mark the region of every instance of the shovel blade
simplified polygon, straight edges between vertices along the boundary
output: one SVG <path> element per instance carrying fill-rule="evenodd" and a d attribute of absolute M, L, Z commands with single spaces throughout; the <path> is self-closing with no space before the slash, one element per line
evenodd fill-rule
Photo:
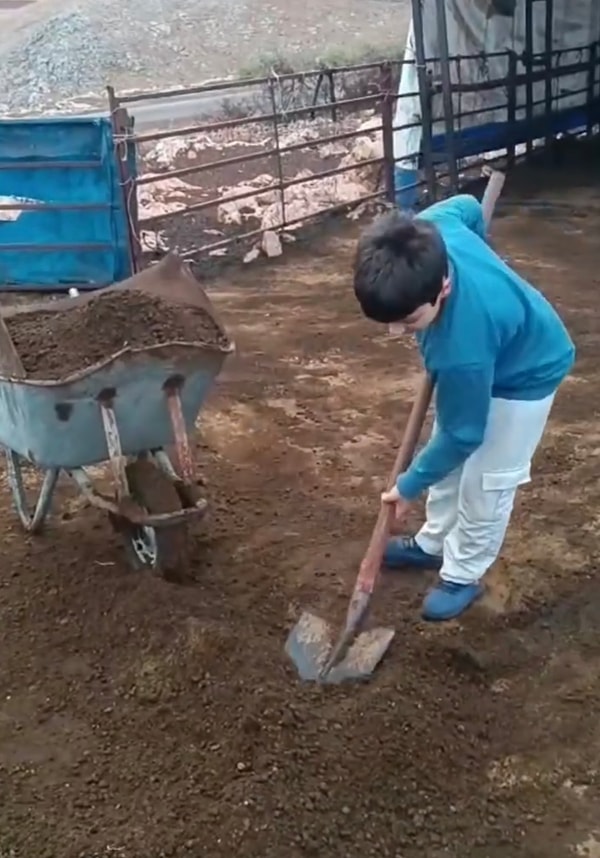
<path fill-rule="evenodd" d="M 362 632 L 357 636 L 341 661 L 330 669 L 323 678 L 320 674 L 332 650 L 333 640 L 331 627 L 324 620 L 309 612 L 303 612 L 298 622 L 289 633 L 285 646 L 285 651 L 294 664 L 301 679 L 308 681 L 318 681 L 329 684 L 337 684 L 345 680 L 366 680 L 370 677 L 386 652 L 395 634 L 394 629 L 378 628 Z"/>

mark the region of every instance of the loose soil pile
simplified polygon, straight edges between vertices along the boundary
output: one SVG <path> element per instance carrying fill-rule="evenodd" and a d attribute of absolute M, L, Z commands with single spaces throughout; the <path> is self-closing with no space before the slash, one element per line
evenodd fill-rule
<path fill-rule="evenodd" d="M 192 342 L 219 347 L 226 346 L 227 340 L 219 326 L 207 310 L 200 307 L 172 304 L 162 298 L 132 289 L 103 292 L 86 302 L 65 310 L 39 310 L 19 313 L 6 319 L 8 329 L 28 377 L 40 379 L 57 379 L 86 368 L 107 358 L 126 347 L 134 349 L 176 341 Z"/>

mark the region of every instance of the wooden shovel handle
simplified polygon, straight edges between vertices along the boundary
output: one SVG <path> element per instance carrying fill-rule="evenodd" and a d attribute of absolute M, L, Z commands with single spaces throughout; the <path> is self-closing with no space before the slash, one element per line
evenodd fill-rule
<path fill-rule="evenodd" d="M 400 447 L 387 483 L 387 490 L 393 488 L 400 473 L 407 469 L 413 457 L 432 397 L 433 387 L 432 379 L 428 374 L 423 376 L 418 392 L 413 404 Z M 357 584 L 361 589 L 371 592 L 381 563 L 394 513 L 393 507 L 389 504 L 382 503 L 378 518 L 360 568 Z"/>

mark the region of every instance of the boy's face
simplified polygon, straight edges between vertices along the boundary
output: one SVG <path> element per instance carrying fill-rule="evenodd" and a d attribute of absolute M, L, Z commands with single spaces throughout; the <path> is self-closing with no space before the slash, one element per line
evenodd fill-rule
<path fill-rule="evenodd" d="M 420 306 L 408 316 L 398 323 L 388 325 L 390 334 L 395 335 L 402 333 L 412 333 L 423 330 L 430 326 L 437 318 L 444 301 L 451 291 L 451 286 L 449 278 L 445 278 L 439 294 L 434 304 L 427 303 Z"/>

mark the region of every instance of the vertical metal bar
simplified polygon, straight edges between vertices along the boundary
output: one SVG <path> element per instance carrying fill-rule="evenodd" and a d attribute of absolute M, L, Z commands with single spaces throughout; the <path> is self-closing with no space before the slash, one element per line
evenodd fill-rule
<path fill-rule="evenodd" d="M 421 0 L 411 0 L 412 6 L 412 16 L 415 45 L 415 56 L 418 79 L 421 114 L 422 138 L 421 147 L 428 191 L 429 201 L 434 202 L 437 194 L 435 171 L 433 159 L 432 140 L 433 129 L 430 82 L 427 73 L 424 43 L 423 21 Z"/>
<path fill-rule="evenodd" d="M 462 131 L 462 93 L 459 89 L 457 101 L 458 100 L 457 110 L 455 116 L 457 121 L 458 130 L 459 136 Z M 458 56 L 454 58 L 454 62 L 456 70 L 456 79 L 459 86 L 462 82 L 462 58 Z"/>
<path fill-rule="evenodd" d="M 99 397 L 99 402 L 109 458 L 115 482 L 117 500 L 120 501 L 129 495 L 129 489 L 126 474 L 126 460 L 123 455 L 118 427 L 115 414 L 112 406 L 114 394 L 111 390 L 109 394 Z"/>
<path fill-rule="evenodd" d="M 142 260 L 142 248 L 141 235 L 139 223 L 139 210 L 136 179 L 129 169 L 129 146 L 126 142 L 124 145 L 124 155 L 126 159 L 125 165 L 127 170 L 127 177 L 129 184 L 129 191 L 128 196 L 130 207 L 130 217 L 129 224 L 132 232 L 133 244 L 133 250 L 136 266 L 138 270 L 144 267 Z M 122 121 L 123 133 L 127 139 L 134 137 L 134 119 L 125 108 L 120 108 L 117 112 L 117 121 Z M 133 147 L 133 158 L 137 158 L 136 142 L 131 144 Z"/>
<path fill-rule="evenodd" d="M 394 112 L 393 107 L 394 103 L 392 89 L 392 71 L 390 63 L 383 63 L 380 70 L 380 88 L 383 96 L 381 112 L 382 122 L 383 164 L 386 198 L 391 204 L 395 203 L 395 168 L 393 132 Z"/>
<path fill-rule="evenodd" d="M 107 85 L 107 94 L 109 106 L 109 113 L 112 127 L 114 150 L 117 161 L 124 215 L 126 222 L 128 241 L 128 249 L 131 272 L 135 274 L 139 269 L 139 261 L 141 246 L 138 223 L 134 221 L 137 204 L 133 210 L 130 206 L 130 194 L 136 195 L 136 186 L 129 174 L 128 163 L 128 149 L 126 139 L 129 128 L 129 122 L 128 118 L 124 121 L 123 113 L 127 118 L 127 113 L 120 105 L 113 87 Z"/>
<path fill-rule="evenodd" d="M 507 128 L 508 134 L 507 157 L 507 164 L 508 168 L 514 168 L 516 152 L 516 126 L 517 92 L 517 53 L 511 49 L 508 53 L 507 88 Z"/>
<path fill-rule="evenodd" d="M 321 72 L 318 76 L 313 95 L 312 104 L 313 108 L 317 103 L 317 102 L 322 84 L 324 79 L 324 72 Z M 314 121 L 317 112 L 313 109 L 309 115 L 311 121 Z"/>
<path fill-rule="evenodd" d="M 274 137 L 277 165 L 281 206 L 281 228 L 285 227 L 286 221 L 285 193 L 283 168 L 278 123 L 278 115 L 275 92 L 275 78 L 269 77 L 269 87 L 272 110 Z"/>
<path fill-rule="evenodd" d="M 328 69 L 327 74 L 329 86 L 330 99 L 331 103 L 331 109 L 332 121 L 336 123 L 338 114 L 337 107 L 337 103 L 335 85 L 335 75 L 333 69 Z"/>
<path fill-rule="evenodd" d="M 554 6 L 553 0 L 545 0 L 546 5 L 545 10 L 545 124 L 545 148 L 546 154 L 549 158 L 553 138 L 552 129 L 553 95 L 552 90 L 553 83 L 552 74 L 553 52 L 553 28 Z"/>
<path fill-rule="evenodd" d="M 595 124 L 598 113 L 598 106 L 596 100 L 596 74 L 598 51 L 598 42 L 592 42 L 589 47 L 589 62 L 587 82 L 587 115 L 586 130 L 587 136 L 592 136 Z"/>
<path fill-rule="evenodd" d="M 527 135 L 526 142 L 526 153 L 527 159 L 530 159 L 533 151 L 532 127 L 533 113 L 533 83 L 532 79 L 533 65 L 533 4 L 534 0 L 525 0 L 525 46 L 524 57 L 526 80 L 525 88 L 526 92 L 525 104 L 526 110 L 526 130 Z"/>
<path fill-rule="evenodd" d="M 192 483 L 194 476 L 193 458 L 182 408 L 180 396 L 180 386 L 172 384 L 165 387 L 168 409 L 170 416 L 179 468 L 181 478 L 187 483 Z"/>
<path fill-rule="evenodd" d="M 425 172 L 427 184 L 430 190 L 430 199 L 432 203 L 437 199 L 438 193 L 438 186 L 435 161 L 435 156 L 433 150 L 433 137 L 434 91 L 433 74 L 432 70 L 426 71 L 425 80 L 426 91 L 425 98 L 427 105 L 427 115 L 426 126 L 424 123 L 423 128 L 427 127 L 428 142 L 428 147 L 423 149 L 423 165 Z"/>
<path fill-rule="evenodd" d="M 445 0 L 436 0 L 438 43 L 439 56 L 441 68 L 442 88 L 445 130 L 445 145 L 448 161 L 450 183 L 453 193 L 458 192 L 458 171 L 456 151 L 456 144 L 454 130 L 454 115 L 450 66 L 446 11 Z"/>

